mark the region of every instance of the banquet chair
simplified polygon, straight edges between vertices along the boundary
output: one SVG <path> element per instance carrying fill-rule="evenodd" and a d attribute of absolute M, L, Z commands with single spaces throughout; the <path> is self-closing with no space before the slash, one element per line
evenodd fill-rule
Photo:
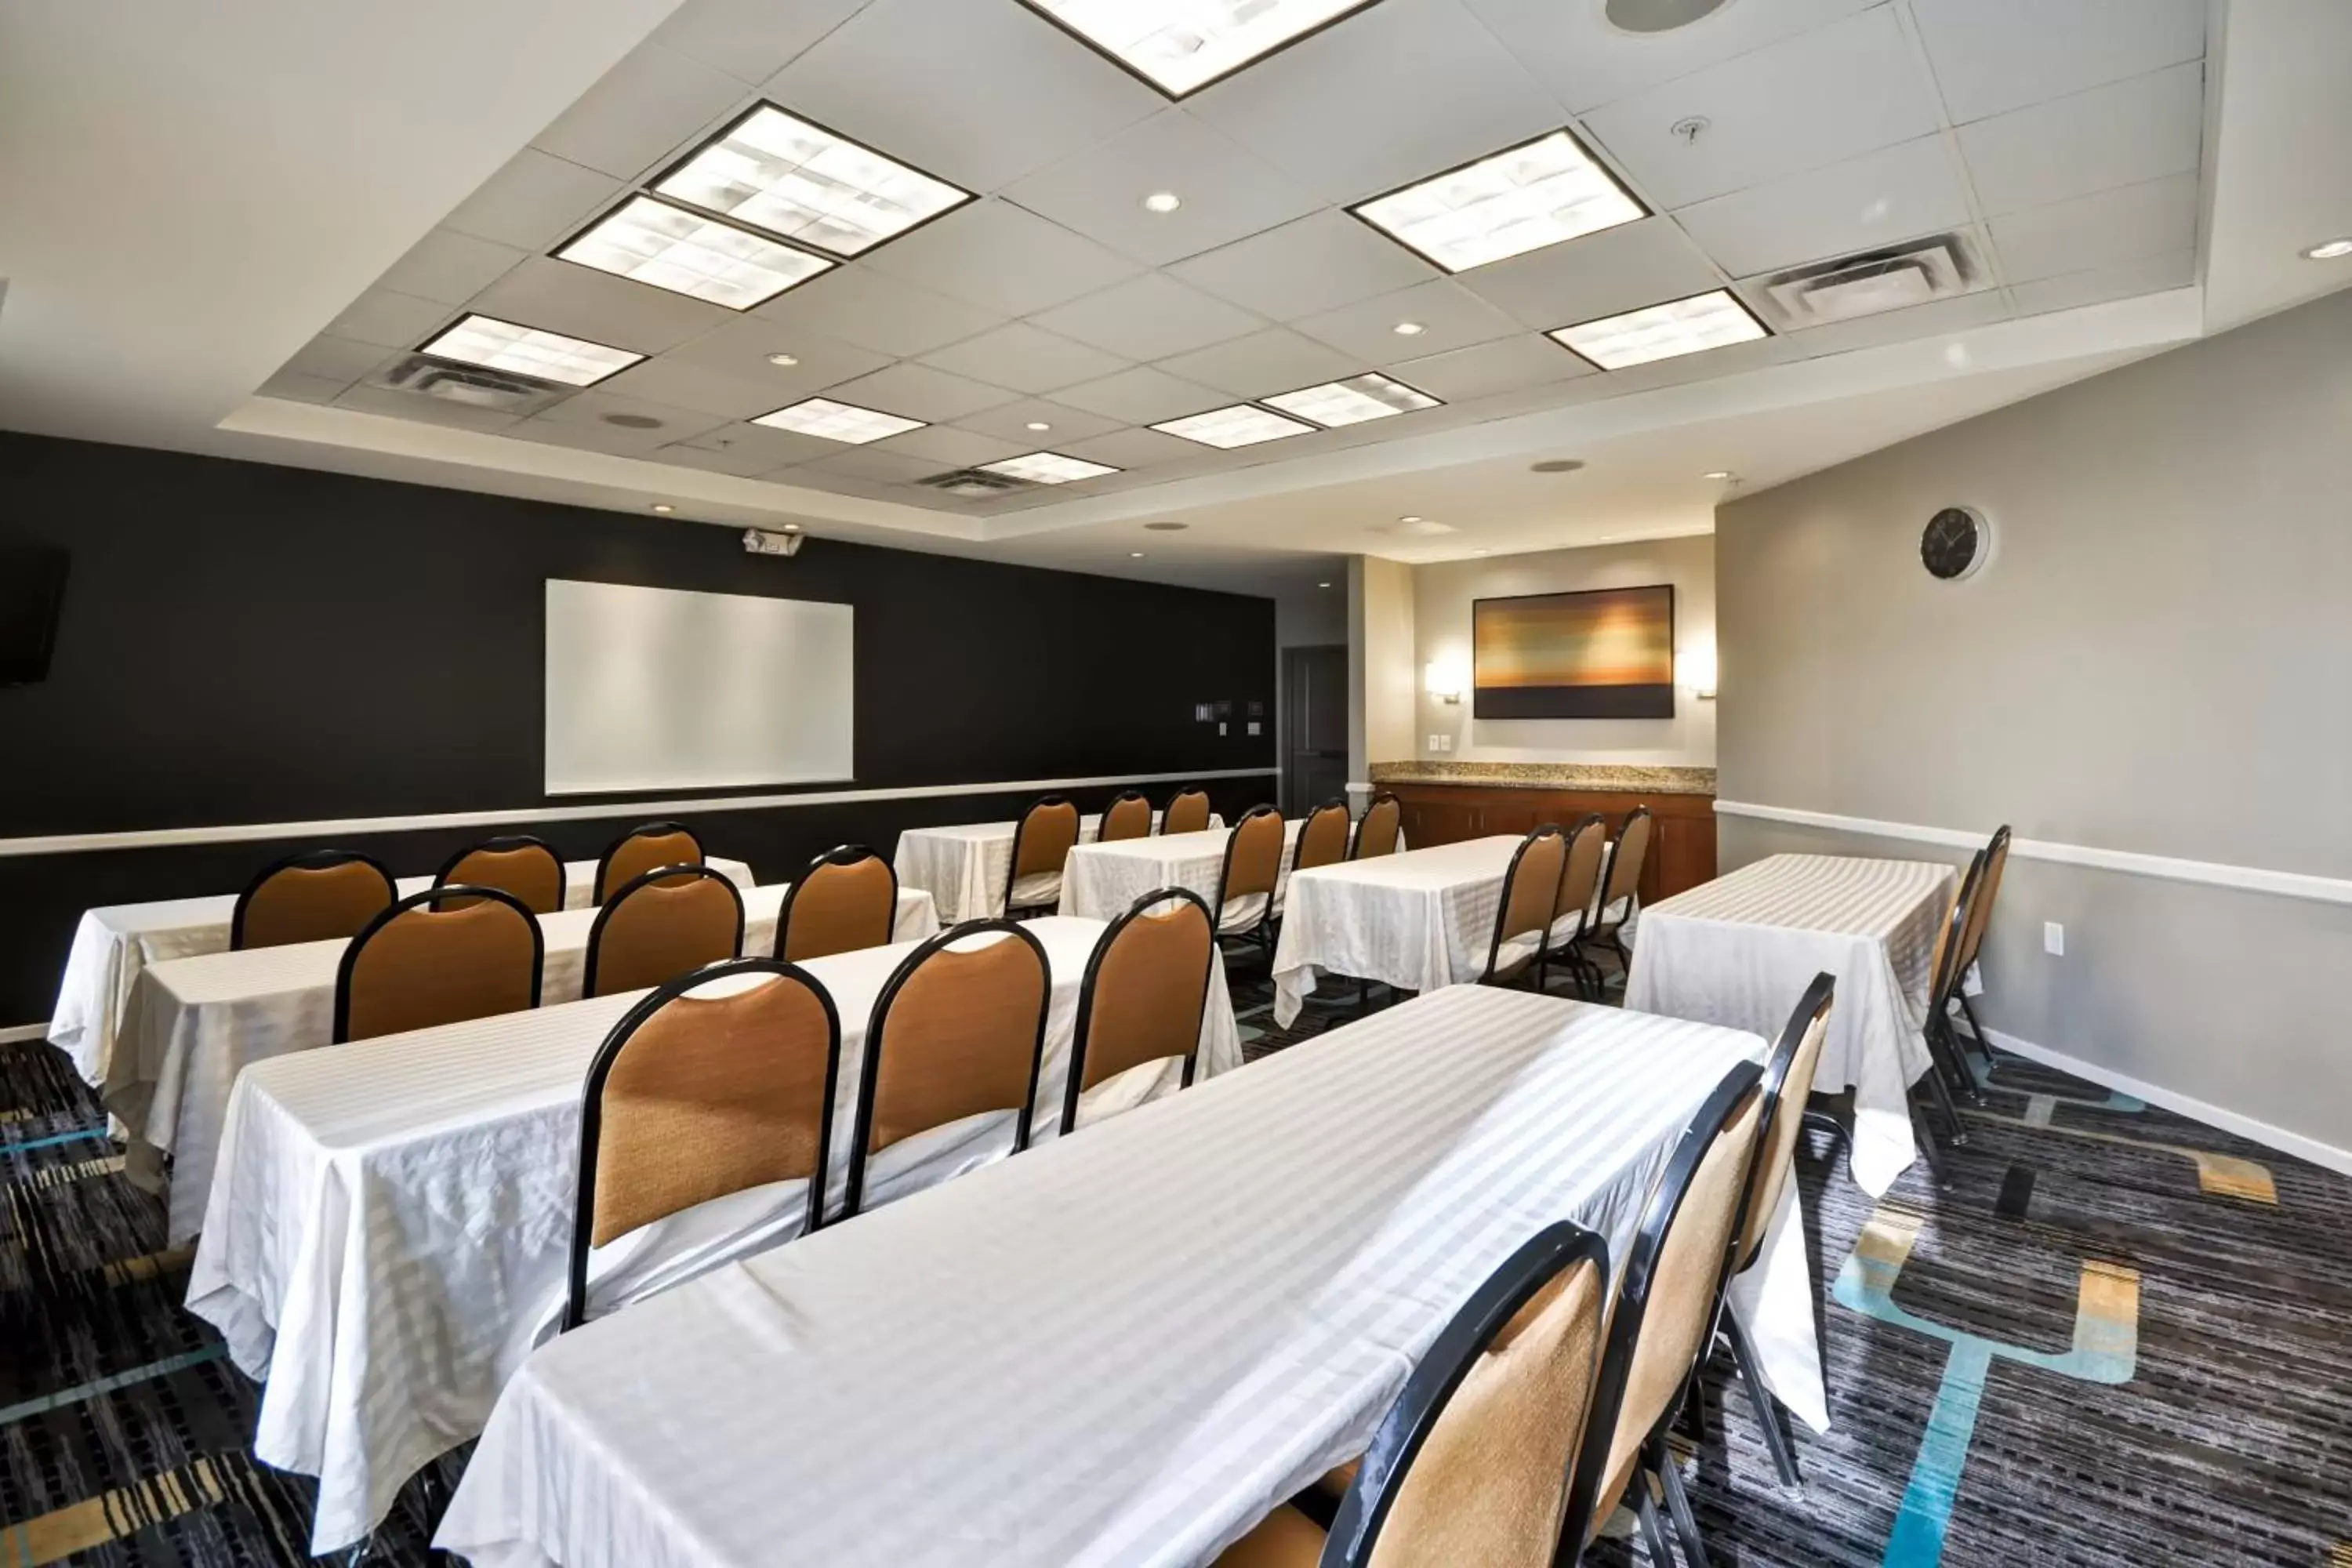
<path fill-rule="evenodd" d="M 1215 905 L 1218 938 L 1249 939 L 1272 957 L 1273 897 L 1281 884 L 1281 864 L 1286 837 L 1284 818 L 1276 807 L 1264 803 L 1246 811 L 1227 837 Z"/>
<path fill-rule="evenodd" d="M 1930 1100 L 1949 1133 L 1948 1142 L 1955 1146 L 1967 1144 L 1968 1135 L 1953 1098 L 1953 1088 L 1968 1077 L 1948 1013 L 1964 973 L 1958 959 L 1965 947 L 1967 930 L 1984 885 L 1988 858 L 1984 850 L 1976 851 L 1956 893 L 1938 923 L 1930 960 L 1927 1013 L 1923 1031 L 1932 1065 L 1920 1079 L 1927 1086 Z M 1920 1141 L 1940 1184 L 1944 1175 L 1931 1138 Z"/>
<path fill-rule="evenodd" d="M 1534 968 L 1544 952 L 1567 857 L 1567 837 L 1556 824 L 1544 824 L 1528 832 L 1516 849 L 1501 886 L 1488 960 L 1478 984 L 1506 986 Z"/>
<path fill-rule="evenodd" d="M 1333 799 L 1311 809 L 1300 826 L 1292 848 L 1290 871 L 1293 876 L 1298 871 L 1343 862 L 1347 857 L 1350 836 L 1350 816 L 1344 799 Z M 1281 899 L 1277 898 L 1274 912 L 1278 917 L 1281 912 Z"/>
<path fill-rule="evenodd" d="M 1556 960 L 1567 966 L 1580 994 L 1597 1001 L 1601 994 L 1601 977 L 1597 969 L 1577 949 L 1595 910 L 1607 841 L 1606 821 L 1594 812 L 1577 821 L 1567 832 L 1568 847 L 1550 925 L 1539 963 L 1537 989 L 1547 989 L 1549 966 Z"/>
<path fill-rule="evenodd" d="M 1151 831 L 1153 813 L 1148 799 L 1139 792 L 1130 790 L 1120 794 L 1104 810 L 1098 823 L 1097 842 L 1107 842 L 1149 837 Z"/>
<path fill-rule="evenodd" d="M 384 908 L 349 942 L 339 960 L 333 1003 L 331 1040 L 341 1043 L 539 1007 L 545 945 L 540 922 L 518 898 L 499 889 L 454 883 L 413 894 Z"/>
<path fill-rule="evenodd" d="M 433 882 L 436 888 L 455 883 L 493 887 L 510 892 L 536 914 L 555 913 L 565 907 L 566 874 L 563 861 L 549 845 L 534 836 L 517 835 L 494 837 L 457 852 L 441 867 Z"/>
<path fill-rule="evenodd" d="M 1190 1088 L 1195 1075 L 1199 1043 L 1217 952 L 1213 921 L 1206 902 L 1187 888 L 1169 887 L 1144 894 L 1108 927 L 1089 957 L 1080 990 L 1060 1131 L 1066 1134 L 1076 1127 L 1081 1096 L 1097 1085 L 1144 1063 L 1181 1058 L 1180 1088 Z"/>
<path fill-rule="evenodd" d="M 1682 1135 L 1648 1201 L 1619 1273 L 1617 1292 L 1565 1518 L 1564 1546 L 1586 1548 L 1621 1500 L 1631 1500 L 1653 1565 L 1664 1568 L 1674 1561 L 1646 1477 L 1662 1489 L 1686 1560 L 1695 1568 L 1708 1562 L 1665 1436 L 1692 1385 L 1694 1369 L 1707 1342 L 1760 1123 L 1760 1066 L 1744 1061 L 1726 1074 Z"/>
<path fill-rule="evenodd" d="M 352 937 L 398 897 L 394 878 L 378 860 L 356 851 L 327 847 L 286 857 L 264 868 L 237 897 L 232 910 L 230 947 L 241 950 Z"/>
<path fill-rule="evenodd" d="M 682 1210 L 749 1188 L 796 1178 L 807 1182 L 803 1235 L 822 1225 L 834 1096 L 839 1072 L 840 1025 L 833 1000 L 820 983 L 795 964 L 772 958 L 748 958 L 673 978 L 632 1007 L 604 1038 L 589 1068 L 583 1094 L 575 1202 L 563 1331 L 587 1321 L 590 1251 Z"/>
<path fill-rule="evenodd" d="M 594 901 L 600 905 L 625 885 L 653 868 L 702 863 L 705 855 L 698 837 L 684 825 L 670 820 L 639 825 L 609 845 L 600 858 L 593 885 Z"/>
<path fill-rule="evenodd" d="M 741 894 L 730 879 L 714 868 L 698 865 L 676 865 L 651 868 L 617 889 L 597 911 L 588 935 L 581 990 L 583 999 L 657 986 L 681 974 L 740 956 L 745 918 Z"/>
<path fill-rule="evenodd" d="M 2005 824 L 1995 832 L 1984 851 L 1985 868 L 1976 904 L 1972 910 L 1958 965 L 1954 998 L 1968 1024 L 1973 1043 L 1990 1071 L 1994 1059 L 1990 1038 L 1969 1001 L 1966 981 L 1976 965 L 2001 882 L 2011 842 L 2011 829 Z M 1963 1089 L 1973 1102 L 1981 1103 L 1982 1097 L 1971 1068 Z M 1961 1057 L 1964 1068 L 1969 1067 L 1967 1050 L 1955 1036 L 1954 1047 Z"/>
<path fill-rule="evenodd" d="M 1473 1293 L 1419 1361 L 1377 1429 L 1327 1532 L 1301 1510 L 1286 1502 L 1217 1559 L 1216 1568 L 1370 1568 L 1370 1564 L 1545 1568 L 1573 1558 L 1560 1553 L 1561 1527 L 1587 1415 L 1607 1310 L 1608 1258 L 1602 1237 L 1573 1223 L 1559 1220 L 1521 1245 Z"/>
<path fill-rule="evenodd" d="M 1034 804 L 1016 825 L 1008 868 L 1003 913 L 1006 919 L 1019 919 L 1025 915 L 1051 911 L 1058 903 L 1066 858 L 1079 837 L 1081 819 L 1077 807 L 1064 797 L 1048 795 Z"/>
<path fill-rule="evenodd" d="M 1198 788 L 1187 788 L 1171 796 L 1162 814 L 1160 831 L 1163 835 L 1204 831 L 1209 827 L 1212 816 L 1211 801 L 1206 792 Z"/>
<path fill-rule="evenodd" d="M 889 944 L 895 936 L 898 884 L 893 866 L 865 845 L 843 845 L 816 857 L 787 890 L 779 910 L 773 955 L 793 963 Z"/>
<path fill-rule="evenodd" d="M 1012 1153 L 1029 1146 L 1051 995 L 1051 970 L 1044 947 L 1028 931 L 1009 919 L 965 921 L 924 942 L 896 968 L 877 997 L 865 1038 L 843 1218 L 856 1215 L 865 1204 L 868 1160 L 891 1145 L 935 1128 L 987 1112 L 1013 1113 Z"/>
<path fill-rule="evenodd" d="M 1592 948 L 1604 941 L 1617 958 L 1622 973 L 1630 973 L 1630 957 L 1621 939 L 1622 929 L 1633 915 L 1638 900 L 1638 889 L 1653 830 L 1653 816 L 1646 805 L 1637 805 L 1629 813 L 1609 851 L 1599 906 L 1590 918 L 1588 930 L 1577 939 L 1577 952 L 1590 963 Z"/>
<path fill-rule="evenodd" d="M 1348 855 L 1349 859 L 1365 859 L 1396 852 L 1400 838 L 1402 805 L 1391 793 L 1379 792 L 1371 797 L 1361 818 L 1357 822 Z"/>

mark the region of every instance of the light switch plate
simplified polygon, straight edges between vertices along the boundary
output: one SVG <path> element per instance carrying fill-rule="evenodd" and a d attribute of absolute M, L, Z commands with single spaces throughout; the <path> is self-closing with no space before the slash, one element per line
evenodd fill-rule
<path fill-rule="evenodd" d="M 2061 923 L 2053 921 L 2044 923 L 2044 952 L 2051 955 L 2063 956 L 2064 951 L 2064 926 Z"/>
<path fill-rule="evenodd" d="M 1253 720 L 1248 721 L 1246 727 L 1246 733 L 1250 736 L 1257 736 L 1261 734 L 1262 726 L 1260 721 Z"/>

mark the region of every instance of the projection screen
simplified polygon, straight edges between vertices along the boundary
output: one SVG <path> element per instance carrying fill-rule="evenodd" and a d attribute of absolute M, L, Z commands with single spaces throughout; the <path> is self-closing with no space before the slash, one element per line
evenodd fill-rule
<path fill-rule="evenodd" d="M 551 795 L 647 791 L 853 779 L 853 608 L 850 605 L 551 579 L 545 584 L 545 791 Z"/>

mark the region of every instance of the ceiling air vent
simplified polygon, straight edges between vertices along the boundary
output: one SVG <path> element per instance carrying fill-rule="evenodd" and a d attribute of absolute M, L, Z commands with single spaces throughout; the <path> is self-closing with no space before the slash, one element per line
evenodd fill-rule
<path fill-rule="evenodd" d="M 1004 475 L 974 468 L 967 468 L 935 475 L 919 481 L 920 485 L 964 499 L 983 499 L 1029 490 L 1039 487 L 1032 483 Z"/>
<path fill-rule="evenodd" d="M 572 390 L 508 373 L 475 366 L 463 365 L 421 354 L 411 354 L 372 378 L 373 385 L 514 415 L 530 415 L 549 406 Z"/>
<path fill-rule="evenodd" d="M 1768 278 L 1755 291 L 1773 326 L 1791 331 L 1905 308 L 1972 291 L 1985 281 L 1985 270 L 1966 235 L 1955 232 L 1793 268 Z"/>

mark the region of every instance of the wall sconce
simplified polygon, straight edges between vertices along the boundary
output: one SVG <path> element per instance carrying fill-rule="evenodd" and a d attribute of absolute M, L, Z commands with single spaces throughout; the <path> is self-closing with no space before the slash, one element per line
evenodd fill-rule
<path fill-rule="evenodd" d="M 1710 700 L 1717 699 L 1717 662 L 1716 647 L 1711 643 L 1696 645 L 1680 656 L 1682 675 L 1698 700 Z"/>
<path fill-rule="evenodd" d="M 1445 704 L 1459 705 L 1465 682 L 1459 665 L 1450 660 L 1432 660 L 1425 668 L 1424 683 L 1427 692 Z"/>

